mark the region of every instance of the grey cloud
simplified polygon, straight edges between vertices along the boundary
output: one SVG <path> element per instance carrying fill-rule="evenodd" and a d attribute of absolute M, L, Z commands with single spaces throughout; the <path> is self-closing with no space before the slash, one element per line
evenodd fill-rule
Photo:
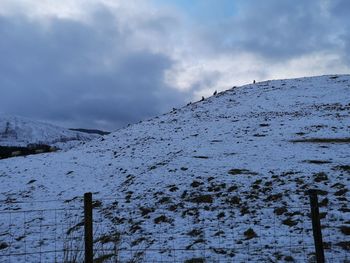
<path fill-rule="evenodd" d="M 263 57 L 265 61 L 282 62 L 315 52 L 329 51 L 339 55 L 350 66 L 350 23 L 347 12 L 350 7 L 350 2 L 346 0 L 237 0 L 235 5 L 228 5 L 227 8 L 235 8 L 233 17 L 199 17 L 189 21 L 175 12 L 171 14 L 160 11 L 157 15 L 144 13 L 144 16 L 134 17 L 130 24 L 119 22 L 123 14 L 111 13 L 105 6 L 96 4 L 94 14 L 88 23 L 65 19 L 49 18 L 46 24 L 32 19 L 26 19 L 24 15 L 8 17 L 0 17 L 0 111 L 38 119 L 52 121 L 68 126 L 112 129 L 153 116 L 187 102 L 197 92 L 220 83 L 224 75 L 221 68 L 202 72 L 202 76 L 197 79 L 187 93 L 180 93 L 164 82 L 164 72 L 188 57 L 161 54 L 152 52 L 154 50 L 192 54 L 194 59 L 203 60 L 232 55 L 242 51 Z M 258 74 L 268 74 L 269 70 L 261 67 L 252 73 L 255 79 Z M 180 61 L 174 61 L 169 57 L 175 57 Z M 142 39 L 147 39 L 148 43 L 142 43 Z"/>
<path fill-rule="evenodd" d="M 333 1 L 329 1 L 329 5 L 330 11 L 335 17 L 348 18 L 349 14 L 350 6 L 350 2 L 347 0 L 331 0 Z M 343 20 L 343 22 L 347 22 L 348 25 L 350 22 L 348 19 L 347 20 Z"/>
<path fill-rule="evenodd" d="M 349 66 L 350 64 L 350 58 L 348 54 L 350 53 L 350 22 L 349 15 L 350 5 L 350 1 L 346 0 L 333 0 L 335 1 L 330 1 L 330 11 L 334 18 L 336 19 L 337 23 L 333 30 L 340 33 L 338 33 L 338 38 L 340 42 L 340 45 L 344 47 L 342 50 L 342 54 L 344 59 L 347 63 Z"/>
<path fill-rule="evenodd" d="M 14 18 L 0 17 L 0 52 L 1 56 L 0 67 L 0 111 L 45 120 L 49 120 L 67 125 L 109 129 L 113 129 L 160 113 L 184 102 L 184 96 L 165 84 L 163 79 L 165 70 L 169 69 L 174 63 L 169 57 L 161 54 L 156 54 L 146 50 L 140 51 L 131 50 L 128 46 L 126 33 L 118 30 L 117 19 L 106 11 L 100 10 L 96 13 L 95 24 L 91 25 L 80 23 L 75 21 L 52 19 L 48 28 L 34 21 L 30 21 L 21 17 Z M 101 123 L 106 123 L 103 127 L 95 127 Z"/>
<path fill-rule="evenodd" d="M 339 41 L 339 33 L 347 27 L 348 22 L 348 17 L 339 18 L 339 12 L 332 2 L 329 7 L 329 15 L 324 14 L 323 9 L 325 5 L 325 1 L 317 0 L 287 0 L 283 1 L 275 0 L 258 1 L 254 0 L 240 1 L 238 15 L 217 26 L 214 38 L 209 31 L 210 39 L 217 39 L 212 43 L 217 52 L 248 51 L 262 56 L 268 59 L 284 61 L 284 60 L 319 51 L 338 51 L 342 48 Z M 338 5 L 343 5 L 340 9 L 350 8 L 344 6 L 346 1 L 338 1 Z M 347 44 L 348 40 L 343 39 Z M 342 23 L 338 23 L 340 18 Z"/>

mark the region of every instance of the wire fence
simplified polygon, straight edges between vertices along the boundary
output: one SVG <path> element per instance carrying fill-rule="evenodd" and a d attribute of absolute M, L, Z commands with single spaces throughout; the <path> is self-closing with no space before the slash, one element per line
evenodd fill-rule
<path fill-rule="evenodd" d="M 310 205 L 306 195 L 292 203 L 271 201 L 244 203 L 238 195 L 230 197 L 229 202 L 221 203 L 212 201 L 208 196 L 202 195 L 202 199 L 180 200 L 164 200 L 160 203 L 152 204 L 143 200 L 133 200 L 122 198 L 95 198 L 93 204 L 94 261 L 99 262 L 185 262 L 189 263 L 204 262 L 315 262 L 315 250 L 310 213 Z M 70 201 L 58 200 L 27 201 L 4 200 L 0 201 L 0 262 L 84 262 L 84 215 L 83 198 L 76 198 Z M 321 198 L 320 203 L 320 213 L 326 262 L 350 262 L 350 211 L 347 200 Z"/>
<path fill-rule="evenodd" d="M 82 207 L 76 207 L 57 201 L 35 201 L 31 202 L 6 200 L 1 202 L 0 219 L 0 262 L 69 262 L 68 258 L 69 245 L 73 242 L 83 244 L 83 235 L 80 233 L 75 233 L 71 230 L 82 221 Z"/>

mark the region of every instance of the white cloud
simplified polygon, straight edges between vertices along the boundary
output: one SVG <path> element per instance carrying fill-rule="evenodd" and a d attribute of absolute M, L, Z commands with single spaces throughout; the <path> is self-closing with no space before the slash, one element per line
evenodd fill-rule
<path fill-rule="evenodd" d="M 83 1 L 77 0 L 62 0 L 58 1 L 52 0 L 42 0 L 38 1 L 32 0 L 26 0 L 22 1 L 18 0 L 2 0 L 0 4 L 0 14 L 4 16 L 22 15 L 28 17 L 32 19 L 49 18 L 56 17 L 54 18 L 69 19 L 80 19 L 84 16 L 84 12 L 87 7 L 87 1 Z"/>
<path fill-rule="evenodd" d="M 306 76 L 312 76 L 326 74 L 345 74 L 349 72 L 349 67 L 343 63 L 342 58 L 339 54 L 323 52 L 309 54 L 281 62 L 273 62 L 260 56 L 249 53 L 226 54 L 215 57 L 204 57 L 193 60 L 185 60 L 181 63 L 177 63 L 173 68 L 167 71 L 167 82 L 171 83 L 181 90 L 190 90 L 195 86 L 194 99 L 198 99 L 202 96 L 211 96 L 214 90 L 222 91 L 232 87 L 254 82 L 252 80 L 261 81 L 272 79 L 294 78 Z"/>

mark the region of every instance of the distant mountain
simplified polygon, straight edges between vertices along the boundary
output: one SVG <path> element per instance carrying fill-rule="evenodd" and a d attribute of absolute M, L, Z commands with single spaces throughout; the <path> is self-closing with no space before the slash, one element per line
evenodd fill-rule
<path fill-rule="evenodd" d="M 96 134 L 101 135 L 101 136 L 110 134 L 111 132 L 104 131 L 95 129 L 90 129 L 76 128 L 72 128 L 68 130 L 76 131 L 89 134 Z"/>
<path fill-rule="evenodd" d="M 21 210 L 61 207 L 78 206 L 84 192 L 92 192 L 95 203 L 94 218 L 97 228 L 106 235 L 94 238 L 94 246 L 114 257 L 113 262 L 315 262 L 309 201 L 305 193 L 308 189 L 319 188 L 326 255 L 330 262 L 348 262 L 349 257 L 350 194 L 350 75 L 338 75 L 267 81 L 236 87 L 211 97 L 146 121 L 119 130 L 104 137 L 56 154 L 22 158 L 12 158 L 0 161 L 0 200 L 10 200 L 0 205 L 3 210 L 10 208 Z M 76 237 L 83 240 L 81 221 L 72 216 L 58 223 L 75 222 L 74 227 L 63 230 L 64 238 L 57 240 L 57 234 L 61 226 L 50 227 L 56 220 L 56 214 L 43 212 L 35 218 L 13 221 L 12 231 L 8 230 L 10 219 L 0 216 L 1 241 L 10 248 L 2 250 L 5 255 L 10 252 L 21 255 L 22 251 L 36 251 L 37 243 L 22 240 L 44 240 L 41 250 L 56 251 L 56 247 L 64 247 L 65 241 Z M 6 126 L 6 121 L 2 123 L 1 133 L 19 139 L 22 123 L 17 129 L 13 120 Z M 39 254 L 33 255 L 32 262 L 55 262 L 55 254 Z M 45 125 L 44 134 L 30 137 L 47 138 L 55 137 Z M 27 201 L 60 199 L 53 203 L 34 203 L 30 206 Z M 37 232 L 39 223 L 48 226 Z M 15 262 L 22 262 L 19 257 L 10 257 Z M 26 129 L 25 137 L 29 137 L 30 132 Z M 73 215 L 82 214 L 73 209 Z M 84 247 L 82 241 L 77 248 Z"/>
<path fill-rule="evenodd" d="M 98 137 L 98 135 L 88 134 L 63 128 L 53 125 L 36 121 L 21 117 L 2 114 L 0 114 L 0 146 L 9 146 L 26 147 L 30 144 L 43 144 L 52 146 L 56 146 L 60 148 L 69 148 L 80 142 L 86 142 Z"/>

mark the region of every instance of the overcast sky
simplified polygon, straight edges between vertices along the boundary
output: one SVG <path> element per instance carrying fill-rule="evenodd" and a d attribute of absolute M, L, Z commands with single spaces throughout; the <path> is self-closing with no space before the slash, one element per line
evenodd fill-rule
<path fill-rule="evenodd" d="M 349 73 L 350 63 L 350 1 L 344 0 L 133 0 L 0 0 L 0 112 L 27 117 L 69 127 L 95 128 L 113 130 L 167 111 L 173 107 L 177 107 L 204 96 L 239 85 L 261 80 L 341 73 Z"/>

